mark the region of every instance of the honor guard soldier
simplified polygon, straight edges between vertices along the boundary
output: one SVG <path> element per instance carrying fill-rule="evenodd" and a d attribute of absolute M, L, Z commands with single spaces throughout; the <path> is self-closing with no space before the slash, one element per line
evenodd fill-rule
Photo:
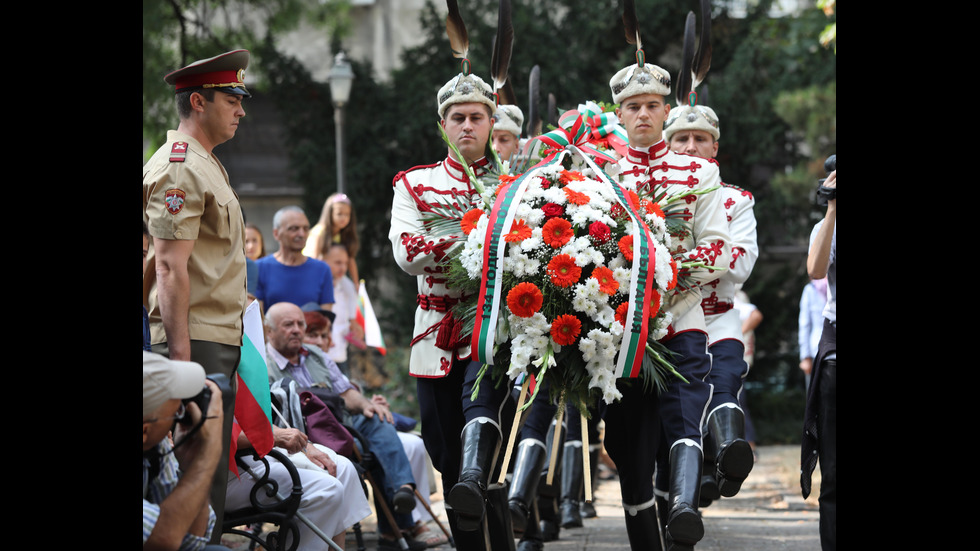
<path fill-rule="evenodd" d="M 198 362 L 209 373 L 224 373 L 233 382 L 239 360 L 243 334 L 242 318 L 246 302 L 246 264 L 244 248 L 244 222 L 238 198 L 225 171 L 212 149 L 233 137 L 244 114 L 242 99 L 251 96 L 244 85 L 244 71 L 249 61 L 249 51 L 237 50 L 193 63 L 165 76 L 165 83 L 175 86 L 179 122 L 177 130 L 168 131 L 167 140 L 143 167 L 143 216 L 153 240 L 143 281 L 143 302 L 148 307 L 152 350 L 176 360 Z M 221 526 L 227 480 L 227 461 L 220 461 L 210 497 Z M 235 400 L 224 400 L 223 457 L 228 455 Z M 212 539 L 220 537 L 219 529 Z"/>
<path fill-rule="evenodd" d="M 447 286 L 443 259 L 454 242 L 449 238 L 430 235 L 421 218 L 447 201 L 459 202 L 463 208 L 479 197 L 464 169 L 464 163 L 478 176 L 486 173 L 490 160 L 486 155 L 496 109 L 495 97 L 490 87 L 478 76 L 463 71 L 438 90 L 437 101 L 440 123 L 459 155 L 450 148 L 446 158 L 436 164 L 416 167 L 395 175 L 390 237 L 396 262 L 407 273 L 418 278 L 417 308 L 409 371 L 417 380 L 423 438 L 435 468 L 441 472 L 446 493 L 447 513 L 457 547 L 477 550 L 486 548 L 485 517 L 489 526 L 490 539 L 499 538 L 512 549 L 514 544 L 506 500 L 506 489 L 491 489 L 489 483 L 502 439 L 501 408 L 509 396 L 505 385 L 496 387 L 489 377 L 483 380 L 475 400 L 470 397 L 482 364 L 471 360 L 469 335 L 460 335 L 460 321 L 453 317 L 451 310 L 461 297 L 458 291 Z M 487 509 L 487 497 L 493 501 Z"/>
<path fill-rule="evenodd" d="M 712 389 L 707 379 L 711 364 L 707 349 L 706 325 L 701 307 L 702 294 L 700 286 L 719 277 L 712 266 L 727 267 L 729 260 L 727 225 L 719 193 L 689 195 L 682 213 L 690 229 L 672 239 L 674 257 L 701 263 L 705 267 L 690 270 L 691 288 L 677 289 L 664 299 L 664 307 L 673 317 L 669 333 L 661 342 L 674 354 L 668 359 L 688 382 L 672 379 L 660 395 L 647 394 L 639 382 L 621 386 L 623 400 L 607 407 L 605 445 L 619 472 L 628 533 L 633 549 L 660 549 L 660 540 L 652 479 L 661 428 L 669 451 L 670 488 L 666 514 L 665 533 L 668 549 L 691 549 L 703 536 L 703 524 L 697 511 L 702 459 L 701 427 Z M 614 102 L 620 104 L 616 112 L 629 137 L 628 154 L 619 161 L 622 183 L 629 189 L 676 194 L 682 192 L 703 192 L 721 185 L 717 163 L 671 152 L 662 135 L 670 107 L 665 98 L 670 94 L 670 75 L 662 68 L 645 62 L 642 50 L 637 51 L 637 63 L 619 71 L 609 80 Z"/>
<path fill-rule="evenodd" d="M 712 364 L 709 379 L 713 389 L 705 430 L 704 453 L 706 471 L 702 475 L 701 501 L 734 496 L 751 470 L 754 461 L 753 452 L 745 438 L 745 418 L 738 399 L 749 367 L 744 358 L 742 324 L 738 310 L 733 308 L 736 292 L 751 274 L 758 256 L 753 194 L 725 182 L 716 193 L 722 197 L 722 204 L 729 229 L 731 260 L 727 271 L 703 286 L 702 307 L 707 325 Z M 667 120 L 664 135 L 672 151 L 712 160 L 717 156 L 720 134 L 719 118 L 711 108 L 692 101 L 672 110 Z"/>
<path fill-rule="evenodd" d="M 520 108 L 514 105 L 501 105 L 496 108 L 492 137 L 492 145 L 502 162 L 512 161 L 513 156 L 520 149 L 520 138 L 524 121 L 524 116 Z"/>

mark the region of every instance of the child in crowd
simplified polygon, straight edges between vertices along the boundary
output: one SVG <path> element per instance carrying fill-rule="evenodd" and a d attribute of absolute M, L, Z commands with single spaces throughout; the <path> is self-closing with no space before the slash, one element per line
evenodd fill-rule
<path fill-rule="evenodd" d="M 311 230 L 303 254 L 310 257 L 325 261 L 331 245 L 335 243 L 343 244 L 346 248 L 349 258 L 348 276 L 356 284 L 359 280 L 359 274 L 355 258 L 359 248 L 359 240 L 356 227 L 356 218 L 350 198 L 346 194 L 336 193 L 329 196 L 324 204 L 319 221 Z"/>
<path fill-rule="evenodd" d="M 246 223 L 245 228 L 245 248 L 246 256 L 252 260 L 257 260 L 265 255 L 264 243 L 264 239 L 260 230 L 254 223 Z"/>
<path fill-rule="evenodd" d="M 345 375 L 349 376 L 348 355 L 348 341 L 361 348 L 365 348 L 363 328 L 356 321 L 358 310 L 358 289 L 348 276 L 350 256 L 346 246 L 340 243 L 334 243 L 329 246 L 324 260 L 331 269 L 334 283 L 334 297 L 335 301 L 333 311 L 336 316 L 332 330 L 332 336 L 333 344 L 327 352 L 328 357 L 334 361 Z"/>

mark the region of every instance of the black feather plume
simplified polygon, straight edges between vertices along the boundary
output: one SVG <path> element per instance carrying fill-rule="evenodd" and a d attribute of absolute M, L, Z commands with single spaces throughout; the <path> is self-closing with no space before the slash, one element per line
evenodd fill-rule
<path fill-rule="evenodd" d="M 528 121 L 525 132 L 525 137 L 539 135 L 541 123 L 539 111 L 540 93 L 540 67 L 536 64 L 530 72 L 529 81 L 529 92 Z"/>
<path fill-rule="evenodd" d="M 623 21 L 626 39 L 629 44 L 636 44 L 637 50 L 642 50 L 642 44 L 639 31 L 638 19 L 636 13 L 635 4 L 634 0 L 625 0 L 624 4 Z"/>
<path fill-rule="evenodd" d="M 692 89 L 697 87 L 704 79 L 710 67 L 712 51 L 710 36 L 711 32 L 711 7 L 710 0 L 701 0 L 701 17 L 702 19 L 700 39 L 697 53 L 692 64 L 692 74 L 693 78 Z"/>
<path fill-rule="evenodd" d="M 447 0 L 447 4 L 448 12 L 446 20 L 446 28 L 454 58 L 467 58 L 469 46 L 469 41 L 465 25 L 461 17 L 456 0 Z"/>
<path fill-rule="evenodd" d="M 493 87 L 495 92 L 503 87 L 507 80 L 514 39 L 514 32 L 512 21 L 511 4 L 510 0 L 499 0 L 498 15 L 498 25 L 491 60 L 491 76 L 493 80 Z"/>
<path fill-rule="evenodd" d="M 692 66 L 695 53 L 695 35 L 696 17 L 693 12 L 688 12 L 686 19 L 683 41 L 682 62 L 678 75 L 676 90 L 676 104 L 679 106 L 686 104 L 689 94 L 693 88 L 693 77 Z"/>

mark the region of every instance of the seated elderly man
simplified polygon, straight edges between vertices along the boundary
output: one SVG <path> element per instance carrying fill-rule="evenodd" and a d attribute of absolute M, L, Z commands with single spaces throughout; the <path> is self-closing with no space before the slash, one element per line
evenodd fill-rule
<path fill-rule="evenodd" d="M 341 549 L 345 548 L 347 528 L 370 515 L 370 509 L 359 483 L 358 476 L 352 464 L 344 458 L 327 453 L 321 448 L 309 445 L 305 434 L 295 429 L 273 428 L 275 446 L 284 450 L 298 469 L 303 491 L 298 511 L 330 538 Z M 250 506 L 250 493 L 257 480 L 248 472 L 241 472 L 238 477 L 229 475 L 226 499 L 226 511 Z M 330 546 L 304 522 L 300 521 L 298 551 L 326 551 Z M 289 488 L 292 482 L 286 467 L 269 456 L 269 477 L 277 482 L 280 488 Z M 257 477 L 265 474 L 263 468 L 247 457 L 245 463 L 251 465 Z M 238 449 L 246 449 L 252 446 L 241 431 L 238 437 Z"/>
<path fill-rule="evenodd" d="M 368 399 L 342 374 L 337 366 L 316 346 L 305 344 L 305 316 L 300 307 L 290 303 L 279 303 L 271 306 L 266 313 L 267 343 L 267 364 L 271 382 L 290 376 L 301 387 L 323 386 L 342 397 L 348 414 L 344 421 L 366 438 L 381 468 L 373 474 L 385 492 L 385 501 L 391 504 L 400 530 L 410 529 L 413 524 L 410 514 L 415 506 L 414 482 L 409 461 L 394 426 L 391 413 L 385 401 Z M 395 539 L 394 528 L 388 526 L 384 515 L 380 515 L 381 547 Z"/>
<path fill-rule="evenodd" d="M 203 367 L 195 362 L 174 361 L 160 355 L 143 351 L 143 549 L 167 549 L 196 550 L 205 549 L 215 523 L 215 515 L 208 504 L 214 474 L 222 453 L 222 397 L 215 384 L 206 380 Z M 188 429 L 201 421 L 202 413 L 195 403 L 185 405 L 181 400 L 198 395 L 206 386 L 212 389 L 213 396 L 206 413 L 206 420 L 198 431 L 188 436 Z M 177 423 L 176 439 L 180 446 L 175 448 L 167 436 L 175 422 L 186 418 L 191 424 Z"/>

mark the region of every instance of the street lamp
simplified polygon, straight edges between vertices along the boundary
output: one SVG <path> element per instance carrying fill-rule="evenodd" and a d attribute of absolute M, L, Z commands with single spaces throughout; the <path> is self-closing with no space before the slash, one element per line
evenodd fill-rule
<path fill-rule="evenodd" d="M 337 163 L 337 181 L 338 193 L 345 193 L 344 184 L 345 176 L 344 165 L 345 161 L 343 128 L 344 124 L 343 110 L 349 98 L 354 74 L 345 54 L 342 50 L 335 57 L 333 66 L 329 72 L 328 78 L 333 104 L 335 108 L 335 116 Z"/>

